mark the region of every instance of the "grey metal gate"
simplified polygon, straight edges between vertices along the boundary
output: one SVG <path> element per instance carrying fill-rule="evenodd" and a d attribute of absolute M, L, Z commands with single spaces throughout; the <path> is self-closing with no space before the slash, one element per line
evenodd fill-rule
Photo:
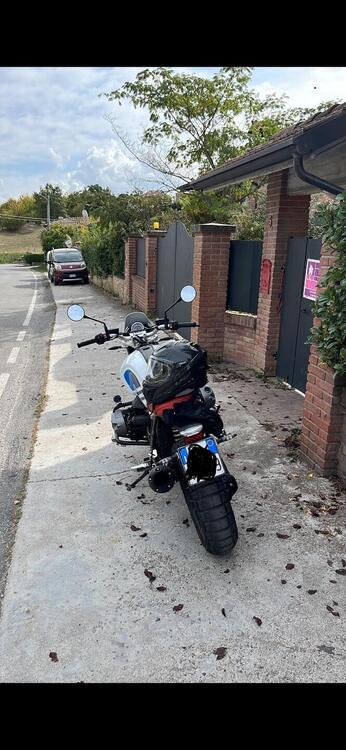
<path fill-rule="evenodd" d="M 313 299 L 309 299 L 306 295 L 314 296 L 308 289 L 309 284 L 306 280 L 306 275 L 313 269 L 315 264 L 307 261 L 319 261 L 321 245 L 321 239 L 301 238 L 289 239 L 287 260 L 285 270 L 284 285 L 277 364 L 277 375 L 301 392 L 305 393 L 310 345 L 306 342 L 312 325 L 313 319 L 311 308 L 313 303 Z"/>
<path fill-rule="evenodd" d="M 166 235 L 158 240 L 157 265 L 157 285 L 156 310 L 158 317 L 162 316 L 166 308 L 178 298 L 181 290 L 185 285 L 192 284 L 193 276 L 193 239 L 188 233 L 184 225 L 178 221 L 174 221 L 169 228 Z M 183 321 L 190 321 L 192 304 L 180 302 L 172 310 L 172 319 Z M 186 338 L 190 338 L 190 329 L 184 329 L 181 334 Z"/>
<path fill-rule="evenodd" d="M 257 313 L 261 263 L 263 242 L 259 241 L 246 241 L 238 240 L 230 242 L 230 253 L 227 298 L 227 309 L 255 314 Z"/>

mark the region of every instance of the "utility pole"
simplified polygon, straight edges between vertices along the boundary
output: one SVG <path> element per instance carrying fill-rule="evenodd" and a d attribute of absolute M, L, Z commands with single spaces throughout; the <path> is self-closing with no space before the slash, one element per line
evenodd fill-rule
<path fill-rule="evenodd" d="M 49 230 L 50 224 L 50 194 L 48 189 L 47 192 L 47 226 Z"/>

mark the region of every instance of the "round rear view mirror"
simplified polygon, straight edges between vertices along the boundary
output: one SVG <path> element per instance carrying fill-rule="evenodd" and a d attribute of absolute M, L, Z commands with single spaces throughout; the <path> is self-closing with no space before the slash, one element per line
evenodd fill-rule
<path fill-rule="evenodd" d="M 84 308 L 81 305 L 75 304 L 69 306 L 67 310 L 67 314 L 70 319 L 75 322 L 82 320 L 84 318 L 85 314 Z"/>
<path fill-rule="evenodd" d="M 190 285 L 187 285 L 182 289 L 180 294 L 181 298 L 184 302 L 189 303 L 193 301 L 195 299 L 196 295 L 196 291 L 194 287 Z"/>

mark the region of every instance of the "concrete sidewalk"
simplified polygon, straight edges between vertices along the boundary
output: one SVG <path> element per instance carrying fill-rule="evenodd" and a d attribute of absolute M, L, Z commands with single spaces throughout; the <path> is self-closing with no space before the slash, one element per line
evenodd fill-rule
<path fill-rule="evenodd" d="M 132 493 L 125 491 L 129 465 L 145 456 L 145 450 L 134 447 L 124 449 L 111 443 L 110 415 L 113 394 L 123 393 L 118 373 L 123 352 L 109 352 L 106 346 L 76 349 L 76 341 L 92 337 L 101 327 L 91 321 L 72 323 L 66 318 L 67 303 L 81 301 L 90 315 L 120 326 L 127 309 L 95 288 L 66 286 L 53 289 L 57 304 L 56 324 L 52 337 L 46 406 L 41 416 L 33 459 L 4 599 L 0 627 L 0 680 L 7 682 L 330 682 L 345 681 L 345 494 L 329 481 L 315 477 L 282 443 L 296 422 L 287 410 L 287 429 L 282 414 L 276 424 L 270 417 L 270 404 L 266 406 L 265 427 L 260 424 L 263 395 L 278 402 L 280 391 L 249 376 L 230 375 L 223 381 L 222 368 L 214 367 L 215 391 L 222 403 L 222 414 L 227 430 L 238 434 L 221 452 L 240 486 L 233 502 L 239 528 L 239 543 L 229 558 L 212 558 L 201 546 L 178 485 L 168 495 L 154 496 L 145 481 Z M 156 577 L 151 583 L 143 572 L 147 569 Z M 250 412 L 246 407 L 246 397 L 251 403 Z"/>

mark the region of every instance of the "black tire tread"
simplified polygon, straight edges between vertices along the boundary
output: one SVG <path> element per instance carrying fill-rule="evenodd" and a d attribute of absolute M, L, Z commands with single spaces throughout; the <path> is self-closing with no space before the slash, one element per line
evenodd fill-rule
<path fill-rule="evenodd" d="M 230 500 L 232 494 L 227 474 L 212 481 L 190 486 L 182 482 L 181 484 L 185 499 L 198 534 L 206 550 L 211 554 L 223 556 L 229 554 L 236 544 L 238 539 L 238 530 Z"/>

